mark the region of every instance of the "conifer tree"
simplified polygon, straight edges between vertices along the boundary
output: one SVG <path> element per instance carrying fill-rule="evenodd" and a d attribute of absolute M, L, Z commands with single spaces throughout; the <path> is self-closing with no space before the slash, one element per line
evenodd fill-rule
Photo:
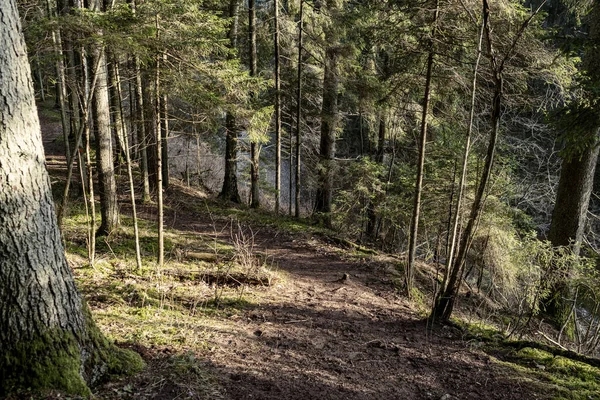
<path fill-rule="evenodd" d="M 26 389 L 58 389 L 71 394 L 87 396 L 91 394 L 89 387 L 100 380 L 105 374 L 139 371 L 143 363 L 136 354 L 118 349 L 104 338 L 92 320 L 88 309 L 77 289 L 69 266 L 66 260 L 56 220 L 49 178 L 45 168 L 40 128 L 31 82 L 31 76 L 15 0 L 0 2 L 0 71 L 0 96 L 4 105 L 0 108 L 0 190 L 0 303 L 0 383 L 0 396 Z"/>

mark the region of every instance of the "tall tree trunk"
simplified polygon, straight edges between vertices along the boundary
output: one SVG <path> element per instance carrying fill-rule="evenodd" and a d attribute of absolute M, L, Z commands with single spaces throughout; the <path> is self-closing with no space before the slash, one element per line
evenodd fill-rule
<path fill-rule="evenodd" d="M 145 110 L 144 93 L 142 79 L 141 63 L 138 57 L 134 56 L 136 87 L 135 95 L 136 99 L 137 138 L 138 146 L 138 150 L 140 161 L 140 170 L 142 178 L 143 188 L 143 202 L 147 204 L 150 200 L 150 186 L 149 177 L 148 154 L 148 135 Z"/>
<path fill-rule="evenodd" d="M 84 164 L 86 168 L 80 168 L 80 173 L 83 183 L 84 177 L 87 184 L 83 184 L 83 189 L 84 199 L 87 198 L 86 211 L 88 211 L 88 259 L 90 266 L 94 267 L 95 263 L 96 241 L 96 209 L 94 189 L 93 168 L 91 154 L 91 131 L 89 121 L 89 113 L 86 108 L 82 114 L 88 118 L 82 124 L 84 142 L 85 160 Z M 89 104 L 88 99 L 92 98 L 96 82 L 94 78 L 90 85 L 90 73 L 94 74 L 95 78 L 98 74 L 98 64 L 91 73 L 83 45 L 80 52 L 81 56 L 82 84 L 83 88 L 84 104 Z M 79 146 L 79 140 L 77 140 L 77 146 Z M 68 194 L 68 188 L 65 188 Z"/>
<path fill-rule="evenodd" d="M 563 159 L 553 214 L 548 236 L 553 246 L 571 246 L 574 253 L 578 255 L 583 237 L 590 196 L 593 188 L 595 169 L 597 162 L 600 145 L 600 128 L 596 125 L 589 134 L 589 145 L 581 151 L 577 152 L 570 151 L 569 156 Z M 583 68 L 596 85 L 600 82 L 600 72 L 598 72 L 598 64 L 600 60 L 600 21 L 600 3 L 596 2 L 590 13 L 590 25 L 588 37 L 590 43 L 583 59 Z"/>
<path fill-rule="evenodd" d="M 94 133 L 96 144 L 96 162 L 98 175 L 100 203 L 102 221 L 98 231 L 98 235 L 108 235 L 118 227 L 119 217 L 113 156 L 113 150 L 110 121 L 106 52 L 101 44 L 94 44 L 92 50 L 93 65 L 98 64 L 96 83 L 94 92 L 92 112 L 94 123 Z M 93 0 L 90 5 L 91 11 L 104 11 L 103 1 L 99 0 Z"/>
<path fill-rule="evenodd" d="M 409 235 L 409 245 L 408 260 L 405 275 L 405 282 L 407 293 L 410 297 L 413 285 L 415 264 L 417 241 L 419 220 L 420 216 L 422 188 L 427 137 L 428 123 L 427 119 L 429 112 L 432 74 L 434 62 L 434 43 L 436 32 L 436 27 L 439 14 L 439 0 L 435 0 L 435 4 L 434 15 L 432 21 L 432 32 L 429 47 L 429 53 L 427 63 L 427 70 L 421 122 L 421 131 L 419 145 L 419 153 L 417 167 L 417 175 L 415 189 L 414 203 Z"/>
<path fill-rule="evenodd" d="M 260 145 L 257 140 L 250 138 L 251 142 L 251 200 L 250 204 L 252 208 L 256 208 L 260 207 L 259 169 L 260 165 Z M 255 77 L 257 74 L 257 61 L 256 38 L 256 30 L 255 23 L 256 17 L 255 0 L 248 0 L 249 8 L 249 58 L 250 76 Z M 252 97 L 257 96 L 254 93 Z"/>
<path fill-rule="evenodd" d="M 280 77 L 281 73 L 280 64 L 279 24 L 279 0 L 274 0 L 274 42 L 275 64 L 275 118 L 276 155 L 275 160 L 276 175 L 275 180 L 275 213 L 279 214 L 280 210 L 281 188 L 281 86 Z"/>
<path fill-rule="evenodd" d="M 101 216 L 101 224 L 98 230 L 98 235 L 108 235 L 117 228 L 119 221 L 115 174 L 113 156 L 113 150 L 111 133 L 107 81 L 107 68 L 104 50 L 98 46 L 93 49 L 93 58 L 98 64 L 98 74 L 96 86 L 94 93 L 92 108 L 92 113 L 94 124 L 94 134 L 96 145 L 96 164 L 98 176 Z"/>
<path fill-rule="evenodd" d="M 64 49 L 64 69 L 65 84 L 64 91 L 66 95 L 65 101 L 68 105 L 68 116 L 69 130 L 68 147 L 72 150 L 70 156 L 72 160 L 78 163 L 77 170 L 85 172 L 86 167 L 82 157 L 77 156 L 73 158 L 73 153 L 78 152 L 77 135 L 82 131 L 83 119 L 82 114 L 85 100 L 80 101 L 79 94 L 83 91 L 80 89 L 82 80 L 78 74 L 81 70 L 81 62 L 78 51 L 76 50 L 70 33 L 65 33 L 62 37 L 62 42 L 57 44 Z M 56 3 L 59 17 L 63 17 L 68 15 L 74 7 L 81 7 L 72 1 L 57 0 Z M 82 192 L 87 191 L 85 181 L 81 181 Z M 61 224 L 61 219 L 62 207 L 59 210 L 59 227 Z M 67 181 L 67 186 L 71 183 Z M 88 107 L 90 102 L 88 99 Z"/>
<path fill-rule="evenodd" d="M 39 59 L 36 58 L 35 61 L 35 69 L 34 69 L 40 95 L 40 99 L 42 103 L 45 102 L 45 93 L 44 82 L 40 62 L 39 64 Z"/>
<path fill-rule="evenodd" d="M 162 269 L 164 262 L 164 221 L 163 198 L 163 185 L 162 162 L 162 155 L 163 151 L 162 146 L 161 109 L 161 98 L 160 75 L 161 59 L 162 57 L 159 53 L 156 57 L 155 86 L 155 121 L 156 149 L 156 179 L 157 201 L 158 237 L 158 267 Z M 157 41 L 160 37 L 160 17 L 157 13 L 156 18 L 156 23 Z"/>
<path fill-rule="evenodd" d="M 168 140 L 170 132 L 169 126 L 168 109 L 168 98 L 167 94 L 163 94 L 161 101 L 161 161 L 162 183 L 164 190 L 168 190 L 170 181 L 169 178 L 169 167 L 168 144 Z"/>
<path fill-rule="evenodd" d="M 108 68 L 110 107 L 112 126 L 116 144 L 114 156 L 119 164 L 125 159 L 125 149 L 121 146 L 124 142 L 124 135 L 127 135 L 123 112 L 121 93 L 121 89 L 117 87 L 118 77 L 118 60 L 115 54 L 111 52 L 106 52 L 109 56 L 108 64 Z"/>
<path fill-rule="evenodd" d="M 86 196 L 88 201 L 87 208 L 89 210 L 88 231 L 88 260 L 90 266 L 94 267 L 95 263 L 96 243 L 96 207 L 93 180 L 93 167 L 91 157 L 91 142 L 89 124 L 84 124 L 85 128 L 84 137 L 85 135 L 85 150 L 86 160 L 85 162 L 87 174 L 87 195 L 85 195 L 86 189 L 84 185 L 84 199 Z"/>
<path fill-rule="evenodd" d="M 303 14 L 304 0 L 300 0 L 300 9 L 298 27 L 298 49 L 297 72 L 297 87 L 296 110 L 296 131 L 295 154 L 296 161 L 295 166 L 295 218 L 300 218 L 301 183 L 301 151 L 302 141 L 301 128 L 302 94 L 302 62 L 303 40 L 303 22 L 304 24 Z M 290 203 L 291 201 L 291 189 L 290 191 Z"/>
<path fill-rule="evenodd" d="M 321 123 L 320 146 L 318 173 L 318 186 L 316 200 L 315 210 L 322 217 L 325 226 L 331 228 L 332 224 L 331 218 L 333 190 L 333 174 L 336 138 L 336 131 L 338 123 L 338 93 L 339 89 L 338 58 L 339 58 L 338 49 L 333 46 L 337 45 L 337 36 L 332 32 L 334 28 L 330 28 L 326 37 L 326 42 L 334 45 L 326 49 L 325 58 L 325 65 L 323 85 L 323 97 L 321 115 Z"/>
<path fill-rule="evenodd" d="M 89 84 L 89 77 L 87 71 L 87 63 L 82 62 L 82 76 L 84 97 L 82 107 L 82 117 L 78 124 L 78 130 L 74 141 L 76 151 L 71 153 L 71 157 L 67 163 L 67 175 L 61 203 L 57 217 L 58 226 L 62 227 L 62 221 L 67 209 L 71 180 L 73 172 L 73 166 L 76 159 L 79 163 L 79 170 L 83 172 L 87 169 L 79 156 L 79 149 L 81 145 L 83 136 L 89 129 L 89 111 L 93 93 L 97 82 L 99 62 L 93 67 L 91 76 L 92 82 Z M 86 57 L 84 48 L 82 47 L 80 52 L 82 61 Z M 86 192 L 85 183 L 82 181 L 83 191 Z"/>
<path fill-rule="evenodd" d="M 240 204 L 241 200 L 237 185 L 237 157 L 238 139 L 236 121 L 235 117 L 231 112 L 227 112 L 226 115 L 225 127 L 226 131 L 226 143 L 225 166 L 225 175 L 222 189 L 219 195 L 219 197 L 225 200 Z"/>
<path fill-rule="evenodd" d="M 237 166 L 238 138 L 236 120 L 232 110 L 227 110 L 225 120 L 226 139 L 225 148 L 225 167 L 223 185 L 219 197 L 222 199 L 239 204 L 241 200 L 238 189 L 237 180 Z M 230 0 L 229 7 L 229 12 L 232 22 L 228 34 L 230 49 L 235 50 L 237 46 L 239 0 Z"/>
<path fill-rule="evenodd" d="M 0 396 L 8 395 L 9 391 L 55 389 L 78 395 L 91 395 L 88 385 L 97 382 L 103 375 L 137 369 L 143 365 L 140 358 L 113 347 L 99 332 L 78 292 L 65 256 L 57 224 L 49 179 L 45 166 L 40 127 L 35 104 L 29 65 L 15 0 L 0 1 L 0 102 L 0 160 L 0 227 L 0 354 Z"/>
<path fill-rule="evenodd" d="M 156 130 L 157 125 L 156 122 L 160 118 L 160 114 L 156 116 L 156 96 L 154 83 L 156 79 L 156 60 L 155 58 L 153 67 L 145 71 L 143 81 L 152 81 L 151 85 L 147 84 L 142 87 L 144 101 L 144 106 L 146 139 L 148 176 L 150 189 L 150 193 L 156 193 L 157 189 L 157 174 L 158 170 L 157 163 L 157 143 L 158 139 L 157 135 L 160 135 L 160 130 Z"/>
<path fill-rule="evenodd" d="M 76 51 L 70 38 L 63 38 L 64 43 L 67 63 L 66 67 L 67 79 L 67 91 L 70 114 L 69 112 L 70 131 L 71 135 L 69 139 L 71 141 L 75 140 L 74 136 L 80 129 L 80 125 L 83 123 L 81 114 L 83 106 L 79 100 L 77 88 L 80 80 L 78 79 L 77 72 L 80 68 L 77 58 Z M 77 147 L 73 147 L 73 152 L 77 151 Z"/>
<path fill-rule="evenodd" d="M 65 143 L 65 154 L 66 160 L 69 160 L 71 153 L 69 139 L 70 139 L 71 129 L 70 122 L 68 118 L 67 83 L 66 82 L 64 56 L 62 46 L 61 33 L 60 29 L 56 28 L 52 30 L 52 43 L 56 59 L 55 64 L 55 69 L 57 80 L 57 99 L 60 110 L 63 139 Z M 56 2 L 52 0 L 47 0 L 46 4 L 48 16 L 51 17 L 55 17 L 58 9 Z"/>
<path fill-rule="evenodd" d="M 554 247 L 569 245 L 575 255 L 579 255 L 581 244 L 583 237 L 590 197 L 592 192 L 596 167 L 600 148 L 598 137 L 600 131 L 596 130 L 594 142 L 580 153 L 564 159 L 562 163 L 554 210 L 548 235 L 548 239 Z M 550 293 L 543 301 L 545 310 L 548 315 L 555 319 L 558 324 L 562 324 L 569 313 L 570 305 L 563 299 L 570 298 L 568 278 L 572 271 L 560 271 L 562 276 L 557 276 L 550 289 Z"/>
<path fill-rule="evenodd" d="M 595 172 L 600 146 L 600 129 L 597 125 L 590 133 L 591 140 L 587 147 L 581 151 L 576 152 L 563 159 L 555 203 L 548 238 L 553 246 L 570 246 L 574 255 L 579 255 L 584 233 L 586 218 L 590 197 L 593 187 Z M 600 22 L 600 3 L 596 2 L 588 17 L 590 22 L 588 38 L 589 43 L 583 58 L 583 67 L 592 83 L 597 85 L 600 81 L 600 73 L 597 66 L 600 61 Z M 563 271 L 563 276 L 553 283 L 548 297 L 543 300 L 546 312 L 560 324 L 564 323 L 569 313 L 569 306 L 563 299 L 570 298 L 568 278 L 572 271 Z"/>
<path fill-rule="evenodd" d="M 463 270 L 474 233 L 476 222 L 483 207 L 483 200 L 491 174 L 494 158 L 501 114 L 501 103 L 503 91 L 503 79 L 501 66 L 496 58 L 491 36 L 491 28 L 489 22 L 489 7 L 486 0 L 484 0 L 483 11 L 484 19 L 483 23 L 487 42 L 488 55 L 491 60 L 491 71 L 494 83 L 494 90 L 492 106 L 491 124 L 492 128 L 482 176 L 477 189 L 476 195 L 466 227 L 461 239 L 456 258 L 453 262 L 448 281 L 436 300 L 432 315 L 433 319 L 444 321 L 449 320 L 454 308 L 456 298 L 462 279 Z"/>
<path fill-rule="evenodd" d="M 388 106 L 385 105 L 381 107 L 379 114 L 379 124 L 376 150 L 374 156 L 376 162 L 383 166 L 385 155 L 385 142 L 387 135 L 388 126 L 387 125 Z M 378 220 L 376 210 L 376 205 L 372 199 L 367 206 L 367 221 L 366 234 L 368 238 L 375 239 L 378 235 Z M 380 78 L 384 83 L 391 75 L 390 69 L 389 54 L 385 51 L 381 51 L 382 61 Z M 378 50 L 374 47 L 373 64 L 370 70 L 375 73 L 375 65 L 374 60 Z M 386 176 L 383 172 L 379 178 L 382 182 L 386 180 Z M 380 103 L 385 103 L 386 99 L 380 99 Z M 371 151 L 371 140 L 369 140 L 369 148 Z M 374 199 L 376 203 L 381 199 Z"/>
<path fill-rule="evenodd" d="M 385 152 L 385 139 L 387 135 L 387 130 L 386 111 L 382 110 L 379 117 L 378 139 L 377 152 L 375 156 L 375 161 L 380 164 L 383 164 Z M 371 199 L 367 207 L 367 221 L 366 234 L 368 238 L 375 238 L 377 222 L 377 216 L 374 203 Z M 379 177 L 383 179 L 385 177 Z"/>
<path fill-rule="evenodd" d="M 139 166 L 142 178 L 143 190 L 143 196 L 142 198 L 144 203 L 149 203 L 151 199 L 150 194 L 150 184 L 148 158 L 148 132 L 146 122 L 146 117 L 144 99 L 144 93 L 142 81 L 142 75 L 141 62 L 138 56 L 134 54 L 133 59 L 135 79 L 135 109 L 137 150 L 136 152 L 139 159 Z M 137 4 L 136 0 L 127 0 L 133 12 L 135 15 L 137 8 Z"/>

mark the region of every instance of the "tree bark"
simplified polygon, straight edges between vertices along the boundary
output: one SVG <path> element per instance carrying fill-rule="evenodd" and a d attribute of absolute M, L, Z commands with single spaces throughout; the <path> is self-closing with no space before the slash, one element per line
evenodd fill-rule
<path fill-rule="evenodd" d="M 15 0 L 4 0 L 0 5 L 0 101 L 0 205 L 0 297 L 0 396 L 22 389 L 56 389 L 79 395 L 90 395 L 89 385 L 95 383 L 105 374 L 138 369 L 143 365 L 139 357 L 114 347 L 98 331 L 77 289 L 65 257 L 56 219 L 49 178 L 45 166 L 40 127 L 35 104 L 30 71 Z"/>
<path fill-rule="evenodd" d="M 302 98 L 302 62 L 303 40 L 303 14 L 304 0 L 300 0 L 300 9 L 298 25 L 298 50 L 297 71 L 296 122 L 295 163 L 295 191 L 294 204 L 295 202 L 294 212 L 295 218 L 300 218 L 301 181 L 301 147 L 302 143 L 301 126 Z M 290 204 L 291 200 L 292 191 L 290 190 Z M 290 181 L 290 188 L 291 190 L 291 179 Z M 290 155 L 292 150 L 290 149 Z"/>
<path fill-rule="evenodd" d="M 380 164 L 383 164 L 385 152 L 385 140 L 387 133 L 386 110 L 382 110 L 379 117 L 378 138 L 377 151 L 375 155 L 375 161 Z M 375 238 L 377 223 L 377 215 L 374 202 L 370 199 L 367 209 L 367 217 L 366 236 L 371 239 Z"/>
<path fill-rule="evenodd" d="M 548 237 L 553 246 L 571 246 L 574 253 L 579 254 L 585 226 L 587 212 L 594 181 L 594 176 L 600 148 L 597 138 L 593 144 L 580 153 L 568 158 L 563 159 L 555 205 L 549 230 Z M 594 136 L 598 137 L 598 131 Z"/>
<path fill-rule="evenodd" d="M 146 117 L 144 99 L 144 94 L 142 82 L 141 62 L 137 56 L 134 57 L 135 71 L 135 76 L 136 80 L 135 84 L 136 88 L 135 94 L 136 100 L 136 108 L 138 152 L 140 161 L 140 171 L 142 176 L 143 190 L 143 202 L 147 204 L 150 200 L 149 168 L 148 163 L 148 138 L 146 126 Z"/>
<path fill-rule="evenodd" d="M 163 150 L 162 143 L 161 110 L 162 110 L 161 103 L 160 68 L 161 55 L 157 53 L 156 60 L 155 83 L 155 131 L 157 144 L 156 145 L 156 184 L 157 196 L 158 250 L 158 266 L 160 270 L 163 266 L 164 262 L 164 219 L 163 196 L 163 177 L 162 162 Z M 156 35 L 158 40 L 160 36 L 160 17 L 157 13 L 156 18 Z"/>
<path fill-rule="evenodd" d="M 281 86 L 280 77 L 281 73 L 280 64 L 279 24 L 279 0 L 274 0 L 274 42 L 275 64 L 275 118 L 276 155 L 275 164 L 276 171 L 275 186 L 275 213 L 279 214 L 280 210 L 281 188 Z"/>
<path fill-rule="evenodd" d="M 226 138 L 225 149 L 225 167 L 223 185 L 219 197 L 225 200 L 240 204 L 241 200 L 238 189 L 237 180 L 237 168 L 238 136 L 235 116 L 230 109 L 226 112 L 225 123 Z M 238 18 L 239 0 L 230 0 L 229 7 L 229 11 L 232 22 L 228 33 L 229 41 L 229 45 L 232 50 L 236 50 L 237 44 Z"/>
<path fill-rule="evenodd" d="M 570 246 L 573 253 L 579 255 L 584 233 L 587 213 L 594 182 L 595 171 L 600 148 L 600 129 L 596 126 L 591 133 L 592 139 L 587 147 L 583 150 L 564 158 L 562 164 L 556 198 L 548 238 L 553 246 Z M 560 324 L 564 323 L 569 313 L 568 306 L 563 299 L 571 297 L 568 279 L 572 271 L 561 271 L 562 275 L 552 284 L 548 297 L 542 300 L 547 314 L 552 317 Z M 590 26 L 588 39 L 591 43 L 588 47 L 583 59 L 583 68 L 594 83 L 600 82 L 600 73 L 597 68 L 600 56 L 597 45 L 600 41 L 600 4 L 596 2 L 589 15 Z"/>
<path fill-rule="evenodd" d="M 125 149 L 121 146 L 124 142 L 124 136 L 127 135 L 123 112 L 121 93 L 121 89 L 117 87 L 119 80 L 118 57 L 112 52 L 107 52 L 108 56 L 108 68 L 110 109 L 112 124 L 115 140 L 115 149 L 114 156 L 119 164 L 124 161 L 125 155 Z"/>
<path fill-rule="evenodd" d="M 101 215 L 101 224 L 98 230 L 98 235 L 107 235 L 111 233 L 119 226 L 119 216 L 113 155 L 113 148 L 110 123 L 109 101 L 106 54 L 102 44 L 95 43 L 92 47 L 92 57 L 94 61 L 92 65 L 98 64 L 96 82 L 93 99 L 92 112 L 94 123 L 94 132 L 96 144 L 96 162 L 98 174 Z M 104 11 L 103 2 L 99 0 L 93 0 L 90 5 L 90 9 L 94 11 Z"/>
<path fill-rule="evenodd" d="M 260 166 L 260 146 L 258 142 L 250 137 L 251 143 L 251 200 L 250 204 L 252 208 L 260 208 L 259 170 Z M 257 74 L 257 60 L 256 37 L 256 30 L 255 23 L 256 17 L 255 4 L 255 0 L 248 0 L 249 8 L 249 56 L 250 76 L 255 77 Z M 252 97 L 256 96 L 255 92 Z"/>
<path fill-rule="evenodd" d="M 325 60 L 325 65 L 323 85 L 323 98 L 321 114 L 321 123 L 320 146 L 318 173 L 318 185 L 316 200 L 315 210 L 322 218 L 325 226 L 331 228 L 332 223 L 331 218 L 333 190 L 333 174 L 336 138 L 336 131 L 338 123 L 338 88 L 339 84 L 338 63 L 339 56 L 337 47 L 332 46 L 326 49 Z M 330 32 L 334 29 L 329 29 L 330 34 L 325 36 L 327 43 L 337 44 L 337 39 L 335 34 Z"/>
<path fill-rule="evenodd" d="M 595 169 L 597 162 L 600 145 L 600 127 L 596 126 L 590 133 L 591 140 L 589 146 L 583 150 L 563 159 L 556 199 L 548 238 L 554 246 L 571 246 L 574 253 L 579 254 L 584 231 L 587 210 L 591 193 L 593 188 Z M 597 46 L 600 42 L 600 4 L 596 2 L 590 13 L 589 19 L 590 23 L 588 38 L 591 45 L 587 47 L 583 60 L 583 68 L 594 83 L 600 82 L 600 72 L 598 72 L 598 62 L 600 62 L 600 51 Z"/>

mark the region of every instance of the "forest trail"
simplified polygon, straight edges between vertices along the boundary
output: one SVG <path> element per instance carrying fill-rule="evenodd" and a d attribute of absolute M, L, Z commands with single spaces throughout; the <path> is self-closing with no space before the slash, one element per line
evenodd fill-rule
<path fill-rule="evenodd" d="M 202 347 L 172 347 L 170 343 L 149 346 L 126 340 L 122 344 L 140 351 L 148 363 L 148 368 L 140 375 L 112 382 L 98 389 L 97 398 L 124 399 L 263 399 L 284 400 L 337 399 L 341 400 L 406 399 L 528 399 L 543 398 L 512 369 L 496 362 L 487 354 L 476 348 L 477 343 L 465 340 L 459 330 L 450 326 L 430 328 L 426 325 L 422 304 L 421 309 L 398 294 L 394 281 L 398 276 L 391 258 L 361 257 L 327 243 L 325 238 L 309 234 L 292 234 L 272 226 L 249 222 L 241 225 L 246 232 L 253 236 L 254 250 L 279 269 L 282 278 L 272 285 L 249 288 L 244 296 L 248 300 L 234 312 L 206 315 L 206 324 L 190 329 L 202 337 Z M 173 232 L 231 242 L 234 219 L 198 211 L 204 201 L 182 186 L 175 185 L 167 197 L 166 225 Z M 41 116 L 48 162 L 50 170 L 61 171 L 61 147 L 55 140 L 59 133 L 55 124 Z M 206 370 L 209 375 L 200 388 L 198 382 L 187 384 L 178 378 L 180 364 L 169 363 L 168 359 L 175 356 L 193 359 L 195 368 Z M 95 295 L 113 281 L 101 283 L 94 289 L 83 289 L 101 328 L 111 326 L 102 319 L 111 303 Z M 141 218 L 152 218 L 152 205 L 141 208 Z M 123 200 L 121 210 L 127 212 L 127 202 Z M 153 329 L 168 329 L 157 325 Z"/>
<path fill-rule="evenodd" d="M 365 259 L 356 261 L 344 256 L 345 252 L 318 238 L 286 235 L 265 227 L 255 229 L 256 248 L 268 254 L 276 265 L 288 275 L 286 281 L 261 293 L 258 303 L 240 315 L 224 322 L 229 328 L 220 331 L 216 347 L 209 357 L 211 363 L 218 371 L 228 399 L 445 399 L 531 399 L 540 398 L 518 379 L 514 371 L 491 361 L 490 356 L 473 348 L 473 343 L 463 340 L 460 330 L 449 326 L 431 328 L 412 304 L 398 294 L 393 280 L 398 277 L 389 263 Z M 201 230 L 202 223 L 174 224 L 181 229 Z M 193 220 L 179 216 L 178 221 Z"/>

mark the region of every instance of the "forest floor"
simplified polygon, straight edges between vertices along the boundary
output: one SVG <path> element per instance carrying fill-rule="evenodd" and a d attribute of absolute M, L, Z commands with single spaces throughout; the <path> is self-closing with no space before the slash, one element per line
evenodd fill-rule
<path fill-rule="evenodd" d="M 599 375 L 592 375 L 591 381 L 573 383 L 548 374 L 554 361 L 533 349 L 510 352 L 495 351 L 455 326 L 429 326 L 426 321 L 429 295 L 409 301 L 398 292 L 401 260 L 393 256 L 337 246 L 327 232 L 300 222 L 242 208 L 221 206 L 207 194 L 174 182 L 166 196 L 166 265 L 161 271 L 155 264 L 155 205 L 139 205 L 144 267 L 140 272 L 135 269 L 130 212 L 126 196 L 122 197 L 123 229 L 110 237 L 97 239 L 97 258 L 93 267 L 87 260 L 85 210 L 74 194 L 64 228 L 69 262 L 102 331 L 119 345 L 137 350 L 148 363 L 146 370 L 136 376 L 119 378 L 96 388 L 96 397 L 102 399 L 396 399 L 503 399 L 600 398 L 596 391 Z M 59 189 L 64 179 L 64 162 L 56 121 L 42 113 L 45 148 L 54 186 Z M 433 273 L 423 264 L 421 278 L 422 291 L 434 279 Z M 125 188 L 125 174 L 118 177 Z"/>

